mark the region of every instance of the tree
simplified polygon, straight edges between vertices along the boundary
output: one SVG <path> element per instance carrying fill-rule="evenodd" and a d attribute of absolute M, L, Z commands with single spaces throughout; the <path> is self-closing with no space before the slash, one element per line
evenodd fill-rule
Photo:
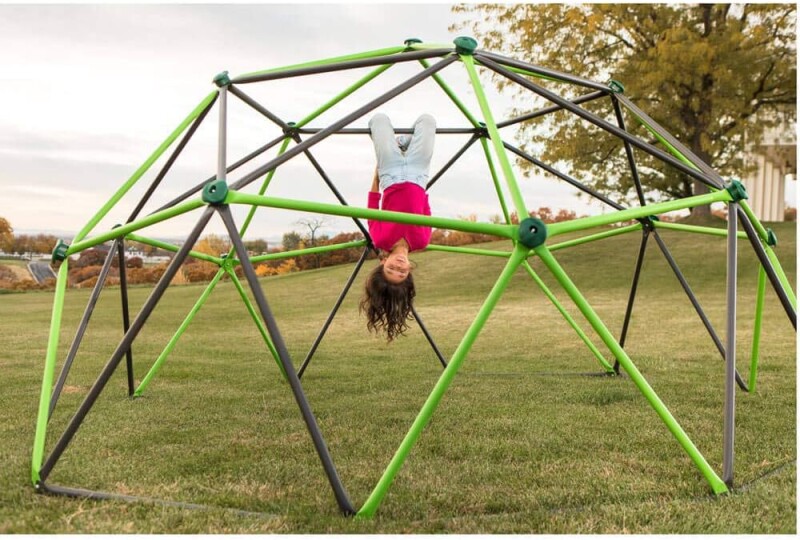
<path fill-rule="evenodd" d="M 12 252 L 13 246 L 14 237 L 13 233 L 13 229 L 8 221 L 4 218 L 0 217 L 0 250 L 7 252 Z"/>
<path fill-rule="evenodd" d="M 246 249 L 250 252 L 252 252 L 258 255 L 262 254 L 267 253 L 268 249 L 268 244 L 266 240 L 259 238 L 257 239 L 247 240 L 243 242 Z"/>
<path fill-rule="evenodd" d="M 194 248 L 196 251 L 217 257 L 227 253 L 230 250 L 231 244 L 229 240 L 220 236 L 213 234 L 208 234 L 198 241 Z"/>
<path fill-rule="evenodd" d="M 453 7 L 455 12 L 480 14 L 480 19 L 456 25 L 458 30 L 470 26 L 483 49 L 500 51 L 545 67 L 603 82 L 612 77 L 625 85 L 625 95 L 641 106 L 652 118 L 724 177 L 741 177 L 744 168 L 743 155 L 745 132 L 750 140 L 759 140 L 764 129 L 779 124 L 783 108 L 794 106 L 796 99 L 796 6 L 792 4 L 613 4 L 470 4 Z M 634 185 L 630 173 L 620 139 L 611 136 L 597 137 L 597 129 L 562 111 L 542 122 L 524 124 L 518 134 L 522 149 L 550 163 L 564 163 L 572 175 L 590 175 L 589 184 L 602 193 L 631 201 Z M 646 195 L 651 202 L 665 195 L 674 198 L 706 193 L 707 186 L 638 151 L 635 155 L 643 183 L 654 190 Z M 607 99 L 584 104 L 585 108 L 616 122 Z M 627 128 L 648 141 L 650 135 L 632 119 L 626 119 Z M 711 210 L 707 206 L 694 209 L 693 214 L 707 216 Z M 511 83 L 495 78 L 498 88 Z M 528 162 L 520 163 L 530 173 Z"/>
<path fill-rule="evenodd" d="M 328 220 L 324 217 L 310 217 L 298 220 L 297 224 L 301 225 L 307 228 L 309 232 L 308 240 L 308 247 L 316 247 L 317 241 L 317 231 L 323 226 L 327 225 Z M 319 254 L 314 254 L 314 268 L 320 268 L 320 258 Z"/>
<path fill-rule="evenodd" d="M 300 248 L 302 241 L 302 237 L 296 232 L 292 231 L 283 234 L 282 240 L 282 244 L 285 251 L 292 251 Z"/>

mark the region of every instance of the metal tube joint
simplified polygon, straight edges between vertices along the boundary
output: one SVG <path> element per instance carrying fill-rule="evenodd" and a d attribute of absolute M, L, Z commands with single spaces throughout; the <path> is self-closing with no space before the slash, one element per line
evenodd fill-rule
<path fill-rule="evenodd" d="M 543 244 L 547 237 L 547 228 L 544 222 L 537 218 L 529 217 L 520 222 L 519 231 L 519 239 L 522 244 L 528 248 L 533 249 Z"/>
<path fill-rule="evenodd" d="M 748 199 L 748 195 L 746 191 L 745 186 L 738 180 L 732 180 L 729 184 L 725 186 L 726 191 L 730 194 L 733 202 L 738 202 L 745 199 Z"/>
<path fill-rule="evenodd" d="M 215 76 L 212 81 L 220 88 L 228 86 L 231 84 L 231 80 L 229 76 L 228 71 L 223 71 Z"/>
<path fill-rule="evenodd" d="M 226 181 L 223 179 L 208 182 L 203 189 L 202 198 L 203 201 L 213 206 L 218 206 L 223 204 L 228 194 L 228 187 Z"/>

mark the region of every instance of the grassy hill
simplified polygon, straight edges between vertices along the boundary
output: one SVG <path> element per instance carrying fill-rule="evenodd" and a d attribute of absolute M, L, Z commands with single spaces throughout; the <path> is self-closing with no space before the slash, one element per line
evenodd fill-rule
<path fill-rule="evenodd" d="M 440 533 L 796 533 L 796 336 L 774 293 L 767 291 L 757 391 L 737 394 L 735 490 L 728 496 L 713 498 L 703 478 L 628 377 L 586 377 L 601 371 L 597 361 L 526 273 L 519 271 L 499 303 L 372 521 L 342 519 L 293 398 L 232 284 L 220 283 L 141 400 L 127 399 L 124 369 L 118 370 L 48 480 L 56 484 L 209 505 L 210 511 L 142 504 L 87 501 L 37 495 L 30 486 L 30 458 L 50 316 L 52 291 L 0 296 L 0 371 L 3 375 L 0 433 L 0 533 L 153 532 L 196 533 Z M 303 377 L 303 385 L 340 475 L 357 508 L 368 496 L 443 370 L 418 327 L 390 345 L 369 334 L 357 312 L 360 278 L 347 298 Z M 626 346 L 631 358 L 717 472 L 721 473 L 725 365 L 656 244 L 650 241 Z M 415 255 L 419 312 L 445 357 L 451 356 L 504 265 L 502 258 L 430 252 Z M 553 253 L 614 334 L 619 336 L 640 239 L 637 232 Z M 262 279 L 262 285 L 298 368 L 353 268 L 344 266 Z M 105 290 L 48 430 L 48 452 L 121 338 L 118 288 Z M 661 234 L 722 340 L 725 334 L 725 238 L 665 231 Z M 170 289 L 133 346 L 135 377 L 140 381 L 205 287 L 189 284 Z M 738 368 L 747 379 L 758 263 L 745 240 L 740 243 Z M 90 292 L 68 290 L 59 353 L 59 370 Z M 780 261 L 793 284 L 796 273 L 795 223 L 775 224 Z M 540 262 L 531 259 L 535 269 L 611 363 L 613 359 Z M 131 309 L 135 313 L 151 289 L 131 288 Z M 507 250 L 508 243 L 498 242 L 477 247 Z M 225 508 L 236 508 L 267 515 L 238 514 Z"/>

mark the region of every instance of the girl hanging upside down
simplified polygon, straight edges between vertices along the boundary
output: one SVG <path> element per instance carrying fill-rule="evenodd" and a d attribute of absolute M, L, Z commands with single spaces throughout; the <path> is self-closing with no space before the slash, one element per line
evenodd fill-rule
<path fill-rule="evenodd" d="M 385 210 L 411 213 L 430 216 L 431 212 L 425 188 L 429 178 L 429 171 L 436 131 L 436 121 L 430 114 L 423 114 L 414 123 L 413 134 L 396 136 L 388 116 L 379 112 L 370 119 L 369 125 L 377 159 L 377 164 L 371 190 L 368 195 L 368 208 Z M 388 342 L 401 335 L 408 329 L 407 321 L 413 318 L 411 313 L 415 290 L 412 274 L 413 265 L 408 258 L 409 253 L 424 249 L 430 241 L 431 227 L 368 220 L 369 232 L 375 247 L 379 249 L 379 264 L 369 274 L 366 281 L 364 295 L 360 303 L 360 311 L 366 314 L 368 329 L 377 333 L 384 332 Z"/>

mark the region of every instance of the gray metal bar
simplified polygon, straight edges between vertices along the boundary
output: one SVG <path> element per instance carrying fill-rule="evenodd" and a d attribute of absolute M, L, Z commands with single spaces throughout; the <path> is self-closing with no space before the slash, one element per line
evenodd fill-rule
<path fill-rule="evenodd" d="M 337 199 L 343 206 L 348 206 L 347 202 L 339 191 L 335 186 L 330 178 L 310 151 L 306 150 L 304 153 L 312 165 Z M 354 223 L 365 237 L 370 245 L 372 242 L 368 229 L 363 225 L 360 219 L 356 218 L 352 218 Z M 302 141 L 299 136 L 295 133 L 292 137 L 299 145 Z"/>
<path fill-rule="evenodd" d="M 475 143 L 481 136 L 474 134 L 461 149 L 459 149 L 453 157 L 430 179 L 425 188 L 426 191 L 430 189 L 447 170 Z"/>
<path fill-rule="evenodd" d="M 243 92 L 237 87 L 233 85 L 229 85 L 229 91 L 251 107 L 276 124 L 284 130 L 290 129 L 289 125 L 264 107 L 255 100 Z"/>
<path fill-rule="evenodd" d="M 405 62 L 444 56 L 452 53 L 454 49 L 444 49 L 434 49 L 404 52 L 399 54 L 387 55 L 364 59 L 345 61 L 333 64 L 321 65 L 311 67 L 287 69 L 282 71 L 242 76 L 232 79 L 233 84 L 243 84 L 323 73 L 352 69 Z"/>
<path fill-rule="evenodd" d="M 178 252 L 173 258 L 164 273 L 146 301 L 130 328 L 119 344 L 69 423 L 40 471 L 41 481 L 45 480 L 70 442 L 74 435 L 114 372 L 124 354 L 128 350 L 167 288 L 191 249 L 198 239 L 214 212 L 213 208 L 208 206 Z"/>
<path fill-rule="evenodd" d="M 282 134 L 249 154 L 227 168 L 226 173 L 232 172 L 251 160 L 260 155 L 284 140 L 287 136 Z M 215 180 L 217 176 L 215 173 L 181 195 L 162 206 L 151 213 L 156 213 L 176 205 L 199 192 L 204 188 L 206 184 Z"/>
<path fill-rule="evenodd" d="M 322 130 L 314 136 L 289 150 L 232 184 L 231 189 L 238 190 L 275 168 L 316 144 L 350 123 L 383 104 L 449 65 L 458 60 L 458 55 L 452 55 L 424 70 L 353 112 Z"/>
<path fill-rule="evenodd" d="M 543 116 L 563 109 L 563 107 L 559 105 L 552 105 L 523 115 L 516 118 L 510 119 L 496 124 L 499 129 L 512 125 Z M 608 91 L 596 91 L 573 99 L 568 101 L 576 105 L 582 104 L 602 97 L 608 95 Z"/>
<path fill-rule="evenodd" d="M 221 87 L 219 91 L 219 116 L 218 139 L 218 147 L 217 180 L 226 180 L 226 169 L 227 129 L 227 95 L 228 89 L 227 85 Z"/>
<path fill-rule="evenodd" d="M 230 209 L 227 205 L 221 205 L 216 208 L 225 225 L 238 257 L 239 261 L 265 323 L 289 382 L 293 394 L 298 405 L 337 501 L 340 509 L 345 515 L 355 515 L 355 510 L 339 477 L 317 423 L 316 418 L 307 400 L 283 339 L 266 299 L 233 218 Z"/>
<path fill-rule="evenodd" d="M 760 241 L 758 234 L 741 206 L 737 205 L 737 210 L 738 218 L 757 256 L 769 279 L 771 284 L 783 307 L 791 323 L 796 331 L 797 325 L 796 312 L 780 281 L 770 260 Z"/>
<path fill-rule="evenodd" d="M 597 116 L 577 106 L 555 94 L 502 67 L 489 59 L 484 59 L 483 64 L 492 70 L 510 79 L 524 87 L 542 96 L 606 131 L 629 142 L 636 147 L 674 167 L 680 171 L 716 189 L 718 188 L 716 181 L 713 181 L 700 171 L 689 166 L 670 155 L 644 142 Z"/>
<path fill-rule="evenodd" d="M 567 182 L 578 189 L 601 201 L 617 210 L 625 210 L 626 208 L 578 181 L 548 165 L 540 160 L 509 144 L 510 143 L 503 142 L 504 147 L 520 157 L 529 161 L 533 164 Z"/>
<path fill-rule="evenodd" d="M 680 283 L 700 318 L 721 355 L 723 360 L 727 359 L 725 348 L 699 303 L 692 290 L 665 244 L 656 230 L 653 230 L 652 233 L 667 261 Z M 748 387 L 737 371 L 736 374 L 736 381 L 742 390 L 748 391 Z"/>
<path fill-rule="evenodd" d="M 611 91 L 606 85 L 593 81 L 558 71 L 531 64 L 494 53 L 481 50 L 475 54 L 476 58 L 481 64 L 484 58 L 491 59 L 504 66 L 520 69 L 562 81 L 597 90 L 607 93 L 611 93 Z"/>
<path fill-rule="evenodd" d="M 722 479 L 730 488 L 733 484 L 734 472 L 735 407 L 736 342 L 737 282 L 737 217 L 736 208 L 738 204 L 731 201 L 728 205 L 727 269 L 727 324 L 726 347 L 725 394 L 724 429 L 723 440 L 723 472 Z"/>
<path fill-rule="evenodd" d="M 63 366 L 51 395 L 48 417 L 51 417 L 64 386 L 70 369 L 86 331 L 90 319 L 110 270 L 115 253 L 116 242 L 119 240 L 115 239 L 110 249 L 99 274 L 82 317 L 75 334 Z"/>
<path fill-rule="evenodd" d="M 198 504 L 163 500 L 146 497 L 142 497 L 112 493 L 103 492 L 91 490 L 61 486 L 41 482 L 36 486 L 39 491 L 46 494 L 71 497 L 83 499 L 102 500 L 115 500 L 132 503 L 142 503 L 174 507 L 192 510 L 213 510 L 217 511 L 222 510 L 235 513 L 242 516 L 272 518 L 277 517 L 273 514 L 248 511 L 230 508 L 221 508 Z"/>
<path fill-rule="evenodd" d="M 117 243 L 118 253 L 121 303 L 123 326 L 123 334 L 127 333 L 130 327 L 130 320 L 128 296 L 127 286 L 124 238 L 119 238 Z M 128 390 L 128 395 L 133 396 L 135 390 L 134 385 L 134 378 L 132 349 L 130 346 L 126 352 L 126 366 Z"/>
<path fill-rule="evenodd" d="M 469 127 L 463 128 L 436 128 L 436 134 L 456 135 L 457 134 L 474 134 L 482 129 L 479 128 Z M 370 128 L 343 128 L 336 131 L 335 134 L 342 135 L 370 135 Z M 302 128 L 293 128 L 298 134 L 317 134 L 326 128 L 310 128 L 304 127 Z M 413 134 L 413 128 L 395 128 L 394 132 L 397 134 Z"/>
<path fill-rule="evenodd" d="M 412 304 L 411 311 L 413 316 L 428 341 L 441 364 L 443 368 L 447 368 L 447 362 L 432 337 L 419 315 L 414 306 Z"/>
<path fill-rule="evenodd" d="M 361 256 L 338 298 L 332 310 L 306 356 L 300 368 L 297 373 L 298 378 L 302 378 L 303 375 L 331 323 L 353 283 L 371 250 L 370 246 L 366 246 Z"/>
<path fill-rule="evenodd" d="M 218 98 L 217 94 L 208 105 L 195 120 L 168 159 L 156 177 L 146 191 L 142 198 L 133 211 L 126 222 L 129 223 L 135 220 L 139 213 L 152 195 L 185 147 L 197 130 Z M 158 212 L 166 207 L 163 207 L 155 212 Z"/>
<path fill-rule="evenodd" d="M 632 176 L 639 201 L 641 206 L 645 206 L 646 202 L 638 171 L 633 153 L 633 149 L 628 141 L 623 140 L 626 155 L 631 171 Z M 622 130 L 627 131 L 621 109 L 618 100 L 612 95 L 612 102 L 616 118 L 619 126 Z"/>
<path fill-rule="evenodd" d="M 648 115 L 637 106 L 628 98 L 621 94 L 615 94 L 615 97 L 636 115 L 646 122 L 656 133 L 687 158 L 689 159 L 713 181 L 715 187 L 721 189 L 725 183 L 723 178 L 708 164 L 703 161 L 682 143 L 658 124 Z"/>
<path fill-rule="evenodd" d="M 633 278 L 625 315 L 619 341 L 620 346 L 624 348 L 630 321 L 632 314 L 635 297 L 638 287 L 642 265 L 646 251 L 647 241 L 651 230 L 646 225 L 642 230 L 642 236 Z M 618 358 L 613 365 L 614 370 L 618 375 L 620 372 L 620 366 Z"/>

